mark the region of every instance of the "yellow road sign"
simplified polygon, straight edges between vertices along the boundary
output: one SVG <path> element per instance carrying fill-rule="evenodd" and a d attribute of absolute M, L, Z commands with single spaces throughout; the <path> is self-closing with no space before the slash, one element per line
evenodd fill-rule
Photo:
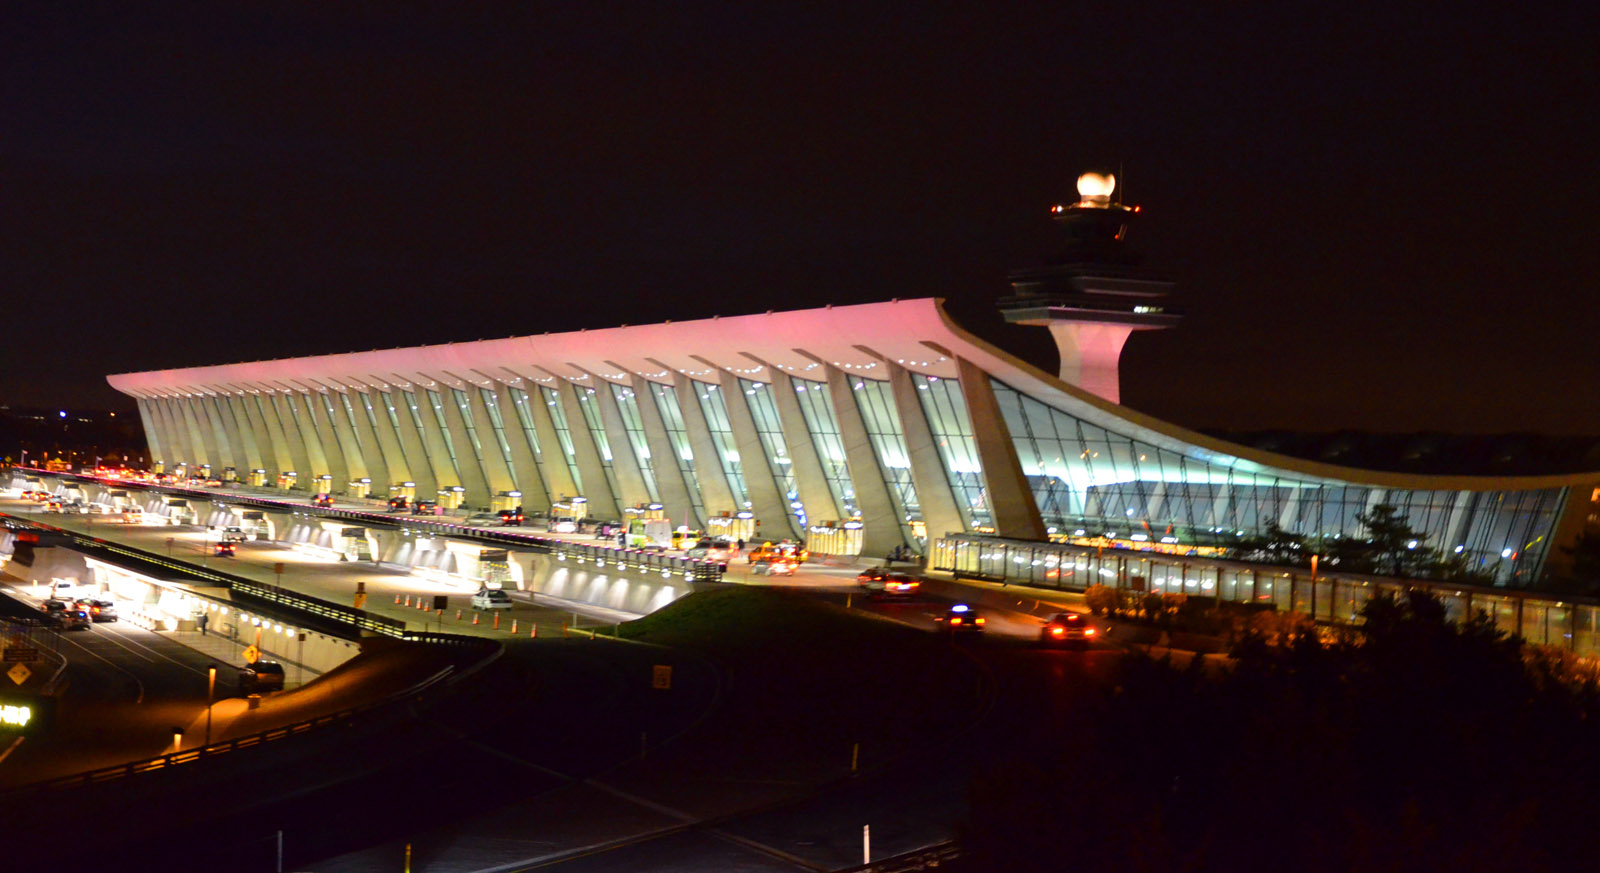
<path fill-rule="evenodd" d="M 18 663 L 7 672 L 7 676 L 9 676 L 15 684 L 20 685 L 27 681 L 33 672 L 27 668 L 25 664 Z"/>
<path fill-rule="evenodd" d="M 257 663 L 260 659 L 261 655 L 259 647 L 254 644 L 245 648 L 242 654 L 245 661 L 251 664 Z"/>

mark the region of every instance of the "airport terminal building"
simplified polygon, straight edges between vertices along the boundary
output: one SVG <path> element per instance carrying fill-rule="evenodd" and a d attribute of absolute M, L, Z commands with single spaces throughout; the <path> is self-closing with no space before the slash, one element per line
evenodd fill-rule
<path fill-rule="evenodd" d="M 999 301 L 1008 321 L 1050 329 L 1061 355 L 1059 373 L 1028 364 L 958 325 L 937 299 L 918 299 L 375 351 L 114 375 L 112 386 L 137 399 L 153 462 L 269 486 L 375 497 L 396 493 L 470 507 L 575 512 L 609 520 L 649 508 L 695 530 L 741 515 L 762 539 L 803 538 L 814 552 L 881 556 L 900 546 L 950 563 L 979 562 L 1005 542 L 1007 556 L 1030 543 L 1096 545 L 1188 555 L 1211 555 L 1271 524 L 1302 535 L 1362 535 L 1358 517 L 1380 504 L 1395 505 L 1426 541 L 1513 586 L 1527 585 L 1588 523 L 1600 474 L 1511 477 L 1414 475 L 1331 466 L 1223 442 L 1120 406 L 1116 365 L 1130 332 L 1171 326 L 1179 316 L 1166 306 L 1167 281 L 1140 268 L 1120 247 L 1134 210 L 1109 201 L 1111 183 L 1086 176 L 1079 203 L 1057 209 L 1068 237 L 1067 256 L 1046 267 L 1012 273 L 1012 295 Z"/>

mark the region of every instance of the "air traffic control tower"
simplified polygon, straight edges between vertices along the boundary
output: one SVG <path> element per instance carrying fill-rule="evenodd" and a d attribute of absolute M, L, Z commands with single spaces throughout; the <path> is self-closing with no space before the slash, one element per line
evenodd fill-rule
<path fill-rule="evenodd" d="M 1060 350 L 1060 379 L 1120 405 L 1119 360 L 1125 342 L 1133 331 L 1167 328 L 1176 324 L 1182 316 L 1166 303 L 1173 282 L 1142 267 L 1142 258 L 1126 245 L 1127 230 L 1141 210 L 1113 198 L 1117 179 L 1110 173 L 1086 172 L 1077 179 L 1078 202 L 1051 207 L 1053 216 L 1065 231 L 1065 250 L 1048 266 L 1012 271 L 1009 276 L 1013 294 L 997 302 L 1007 322 L 1049 327 Z"/>

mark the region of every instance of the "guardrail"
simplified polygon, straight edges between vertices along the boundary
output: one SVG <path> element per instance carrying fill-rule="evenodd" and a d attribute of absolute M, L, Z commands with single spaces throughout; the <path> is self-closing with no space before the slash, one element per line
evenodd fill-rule
<path fill-rule="evenodd" d="M 430 530 L 439 534 L 544 553 L 575 550 L 586 557 L 600 556 L 603 560 L 616 560 L 622 566 L 638 563 L 619 556 L 644 551 L 615 546 L 582 544 L 506 530 L 491 530 L 420 516 L 319 507 L 310 504 L 242 495 L 222 494 L 176 486 L 118 480 L 103 480 L 79 474 L 37 471 L 41 474 L 104 485 L 166 493 L 207 501 L 220 501 L 266 510 L 299 512 L 323 517 L 361 522 L 365 524 Z M 726 570 L 726 565 L 716 561 L 660 554 L 661 562 L 648 567 L 682 573 L 685 579 L 696 581 L 718 581 Z"/>

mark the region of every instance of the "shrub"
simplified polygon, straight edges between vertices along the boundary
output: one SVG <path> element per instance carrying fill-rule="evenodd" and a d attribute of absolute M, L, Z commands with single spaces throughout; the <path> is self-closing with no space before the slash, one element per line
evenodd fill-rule
<path fill-rule="evenodd" d="M 1086 602 L 1092 614 L 1098 616 L 1117 612 L 1121 599 L 1117 590 L 1101 584 L 1095 584 L 1086 589 L 1085 594 Z"/>

